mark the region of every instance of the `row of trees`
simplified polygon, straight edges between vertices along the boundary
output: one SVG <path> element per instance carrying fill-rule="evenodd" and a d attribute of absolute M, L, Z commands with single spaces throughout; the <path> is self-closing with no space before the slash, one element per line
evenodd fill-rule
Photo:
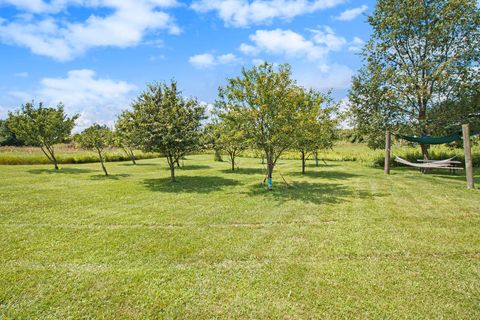
<path fill-rule="evenodd" d="M 219 88 L 219 93 L 211 119 L 206 123 L 205 107 L 194 98 L 185 98 L 178 89 L 175 80 L 168 83 L 151 83 L 133 102 L 131 108 L 122 112 L 117 119 L 114 130 L 96 123 L 79 134 L 74 135 L 74 140 L 83 148 L 95 150 L 98 154 L 103 171 L 108 175 L 104 162 L 104 150 L 110 146 L 117 146 L 122 148 L 135 164 L 135 150 L 139 149 L 150 152 L 158 152 L 166 158 L 171 172 L 171 180 L 175 182 L 175 168 L 184 156 L 204 147 L 225 152 L 228 156 L 233 171 L 236 167 L 236 159 L 241 152 L 248 148 L 255 148 L 266 160 L 266 176 L 268 180 L 268 188 L 272 190 L 272 177 L 277 161 L 285 150 L 298 150 L 302 160 L 302 172 L 305 173 L 305 163 L 309 156 L 314 155 L 318 160 L 318 151 L 332 146 L 340 119 L 337 106 L 333 103 L 328 94 L 301 87 L 292 79 L 290 65 L 282 65 L 276 68 L 271 64 L 267 63 L 248 70 L 243 68 L 241 76 L 229 79 L 226 86 Z M 55 156 L 54 145 L 63 141 L 69 136 L 74 126 L 77 115 L 69 117 L 65 114 L 63 104 L 51 109 L 40 104 L 37 109 L 32 103 L 27 103 L 19 111 L 9 114 L 6 125 L 17 137 L 29 145 L 39 146 L 58 170 L 58 162 Z"/>

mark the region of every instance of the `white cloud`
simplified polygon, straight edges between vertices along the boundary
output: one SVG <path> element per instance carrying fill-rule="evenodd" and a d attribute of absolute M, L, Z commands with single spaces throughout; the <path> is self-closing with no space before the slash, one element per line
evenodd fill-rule
<path fill-rule="evenodd" d="M 103 78 L 99 78 L 93 70 L 85 69 L 69 71 L 66 77 L 54 78 L 43 78 L 38 89 L 31 91 L 34 93 L 17 92 L 11 92 L 10 95 L 16 97 L 19 101 L 18 105 L 30 100 L 41 101 L 48 105 L 56 105 L 61 101 L 65 106 L 65 110 L 70 114 L 78 113 L 80 116 L 75 130 L 78 131 L 96 122 L 111 125 L 121 110 L 127 108 L 130 104 L 132 96 L 137 86 L 123 81 L 119 81 Z"/>
<path fill-rule="evenodd" d="M 344 0 L 315 0 L 313 1 L 307 0 L 227 0 L 198 0 L 193 2 L 191 8 L 198 12 L 204 13 L 213 11 L 217 13 L 220 18 L 229 26 L 240 27 L 245 27 L 254 24 L 268 23 L 275 19 L 291 19 L 297 16 L 333 7 L 346 1 Z"/>
<path fill-rule="evenodd" d="M 73 112 L 79 112 L 81 116 L 81 121 L 77 126 L 86 126 L 96 122 L 101 122 L 109 124 L 113 123 L 113 119 L 123 109 L 130 105 L 131 98 L 131 94 L 137 87 L 124 81 L 116 81 L 109 79 L 98 78 L 93 70 L 86 69 L 69 71 L 66 78 L 45 78 L 41 80 L 41 88 L 38 93 L 42 100 L 52 103 L 64 102 L 67 111 Z"/>
<path fill-rule="evenodd" d="M 254 34 L 249 37 L 253 44 L 241 44 L 240 49 L 244 54 L 255 55 L 264 52 L 270 54 L 284 55 L 293 58 L 306 58 L 313 61 L 319 61 L 324 60 L 329 52 L 340 50 L 347 42 L 344 38 L 336 35 L 332 29 L 327 26 L 319 30 L 311 30 L 312 36 L 308 39 L 294 31 L 278 29 L 272 30 L 257 30 Z"/>
<path fill-rule="evenodd" d="M 230 53 L 217 56 L 209 53 L 204 53 L 202 54 L 198 54 L 190 57 L 189 62 L 195 67 L 201 69 L 212 67 L 217 65 L 221 65 L 233 63 L 240 61 L 234 54 Z"/>
<path fill-rule="evenodd" d="M 13 5 L 20 10 L 24 10 L 24 15 L 12 21 L 7 21 L 0 22 L 0 42 L 17 45 L 29 48 L 33 53 L 50 57 L 60 61 L 70 60 L 92 48 L 109 46 L 122 48 L 134 46 L 140 43 L 148 31 L 167 30 L 172 34 L 178 34 L 181 30 L 175 23 L 174 18 L 160 9 L 175 5 L 177 1 L 169 0 L 61 0 L 47 2 L 41 1 L 2 1 L 5 3 Z M 81 6 L 91 9 L 107 8 L 112 10 L 111 14 L 104 16 L 90 15 L 85 21 L 79 22 L 67 21 L 68 15 L 57 16 L 53 14 L 64 10 L 71 5 Z"/>
<path fill-rule="evenodd" d="M 350 21 L 354 19 L 368 10 L 368 6 L 366 5 L 361 5 L 363 6 L 351 9 L 349 9 L 344 11 L 338 16 L 333 19 L 337 20 L 346 21 Z"/>
<path fill-rule="evenodd" d="M 353 52 L 357 52 L 361 50 L 365 44 L 365 43 L 362 39 L 358 37 L 354 37 L 354 38 L 349 44 L 348 50 Z"/>
<path fill-rule="evenodd" d="M 298 79 L 298 83 L 306 87 L 311 87 L 322 91 L 331 89 L 336 90 L 344 90 L 349 88 L 351 84 L 351 79 L 354 74 L 354 71 L 345 65 L 334 64 L 329 66 L 323 65 L 317 68 L 312 67 L 308 68 L 307 67 L 294 69 L 294 76 Z"/>

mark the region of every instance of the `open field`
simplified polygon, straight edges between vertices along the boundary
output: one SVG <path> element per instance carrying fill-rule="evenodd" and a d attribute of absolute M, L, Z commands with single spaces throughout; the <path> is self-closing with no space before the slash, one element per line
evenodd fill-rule
<path fill-rule="evenodd" d="M 480 190 L 466 190 L 464 176 L 442 173 L 420 174 L 415 170 L 396 168 L 386 177 L 381 170 L 356 162 L 332 162 L 319 168 L 308 166 L 306 176 L 299 175 L 300 162 L 282 160 L 275 175 L 275 191 L 268 193 L 258 184 L 263 178 L 262 167 L 258 159 L 240 158 L 240 171 L 230 174 L 228 163 L 213 162 L 210 155 L 187 157 L 183 169 L 177 170 L 177 184 L 169 183 L 169 172 L 164 159 L 141 160 L 137 167 L 121 161 L 107 164 L 111 177 L 103 177 L 99 163 L 65 165 L 56 173 L 47 165 L 0 167 L 0 249 L 0 319 L 79 319 L 84 318 L 135 319 L 158 318 L 224 319 L 267 318 L 431 318 L 480 319 Z M 278 172 L 293 186 L 286 188 Z M 476 183 L 480 185 L 480 172 L 476 171 Z"/>
<path fill-rule="evenodd" d="M 46 156 L 42 152 L 40 148 L 36 147 L 0 147 L 0 165 L 17 165 L 40 164 L 48 164 L 50 163 Z M 66 144 L 55 145 L 56 155 L 60 164 L 87 163 L 98 162 L 98 154 L 93 151 L 80 149 L 76 148 L 72 145 Z M 124 151 L 119 148 L 111 148 L 106 151 L 106 157 L 108 161 L 122 161 L 129 160 Z M 146 159 L 158 157 L 158 154 L 150 153 L 145 153 L 140 151 L 136 151 L 135 154 L 138 159 Z"/>

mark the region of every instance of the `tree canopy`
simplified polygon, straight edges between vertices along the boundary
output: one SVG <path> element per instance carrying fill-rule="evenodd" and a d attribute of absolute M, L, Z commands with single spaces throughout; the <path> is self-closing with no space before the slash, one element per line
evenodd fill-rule
<path fill-rule="evenodd" d="M 76 136 L 76 139 L 82 148 L 94 150 L 98 153 L 99 159 L 101 163 L 102 169 L 107 177 L 108 175 L 107 169 L 104 164 L 105 159 L 104 150 L 112 145 L 113 139 L 113 134 L 111 130 L 105 125 L 94 124 L 83 131 L 82 133 Z"/>
<path fill-rule="evenodd" d="M 119 116 L 115 124 L 114 140 L 114 144 L 119 147 L 123 149 L 126 154 L 131 160 L 135 165 L 136 163 L 135 153 L 134 151 L 140 144 L 140 140 L 139 136 L 136 131 L 136 125 L 133 112 L 127 111 L 123 111 Z"/>
<path fill-rule="evenodd" d="M 175 165 L 183 156 L 199 147 L 201 127 L 201 122 L 204 117 L 205 109 L 195 98 L 184 98 L 178 89 L 175 80 L 169 84 L 165 83 L 153 83 L 148 85 L 146 90 L 139 95 L 133 105 L 133 115 L 135 120 L 136 132 L 138 135 L 141 147 L 147 151 L 159 152 L 166 157 L 171 171 L 171 180 L 175 182 Z"/>
<path fill-rule="evenodd" d="M 240 76 L 228 79 L 226 87 L 220 87 L 216 107 L 227 112 L 234 112 L 242 119 L 245 132 L 256 148 L 264 151 L 267 162 L 267 169 L 268 189 L 272 190 L 272 174 L 276 163 L 282 153 L 294 144 L 294 134 L 296 125 L 297 107 L 295 91 L 296 83 L 291 76 L 291 67 L 287 64 L 280 65 L 277 69 L 273 64 L 265 63 L 248 70 L 243 68 Z"/>
<path fill-rule="evenodd" d="M 79 115 L 74 115 L 69 118 L 64 111 L 64 107 L 61 103 L 55 108 L 43 106 L 41 101 L 37 108 L 32 101 L 24 105 L 16 112 L 10 112 L 7 121 L 8 128 L 22 141 L 27 145 L 36 146 L 40 147 L 45 156 L 54 164 L 55 169 L 58 169 L 58 162 L 55 156 L 55 152 L 54 145 L 63 142 L 70 134 Z"/>
<path fill-rule="evenodd" d="M 304 175 L 306 161 L 310 155 L 314 155 L 318 161 L 318 151 L 324 149 L 333 147 L 338 120 L 335 115 L 338 111 L 337 105 L 331 105 L 331 98 L 313 89 L 307 90 L 300 88 L 297 91 L 298 116 L 297 125 L 295 131 L 295 140 L 294 147 L 301 153 L 302 167 L 302 172 Z"/>

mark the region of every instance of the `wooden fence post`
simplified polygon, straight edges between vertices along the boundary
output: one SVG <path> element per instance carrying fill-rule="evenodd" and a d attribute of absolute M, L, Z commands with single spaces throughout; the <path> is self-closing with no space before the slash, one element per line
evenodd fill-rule
<path fill-rule="evenodd" d="M 474 187 L 473 172 L 473 167 L 471 150 L 470 141 L 470 128 L 469 124 L 464 124 L 463 126 L 462 124 L 463 140 L 464 144 L 465 162 L 465 166 L 467 182 L 467 188 L 469 189 L 473 189 Z"/>
<path fill-rule="evenodd" d="M 386 175 L 390 174 L 390 167 L 391 149 L 391 134 L 389 130 L 387 130 L 386 133 L 386 140 L 385 153 L 384 172 Z"/>

